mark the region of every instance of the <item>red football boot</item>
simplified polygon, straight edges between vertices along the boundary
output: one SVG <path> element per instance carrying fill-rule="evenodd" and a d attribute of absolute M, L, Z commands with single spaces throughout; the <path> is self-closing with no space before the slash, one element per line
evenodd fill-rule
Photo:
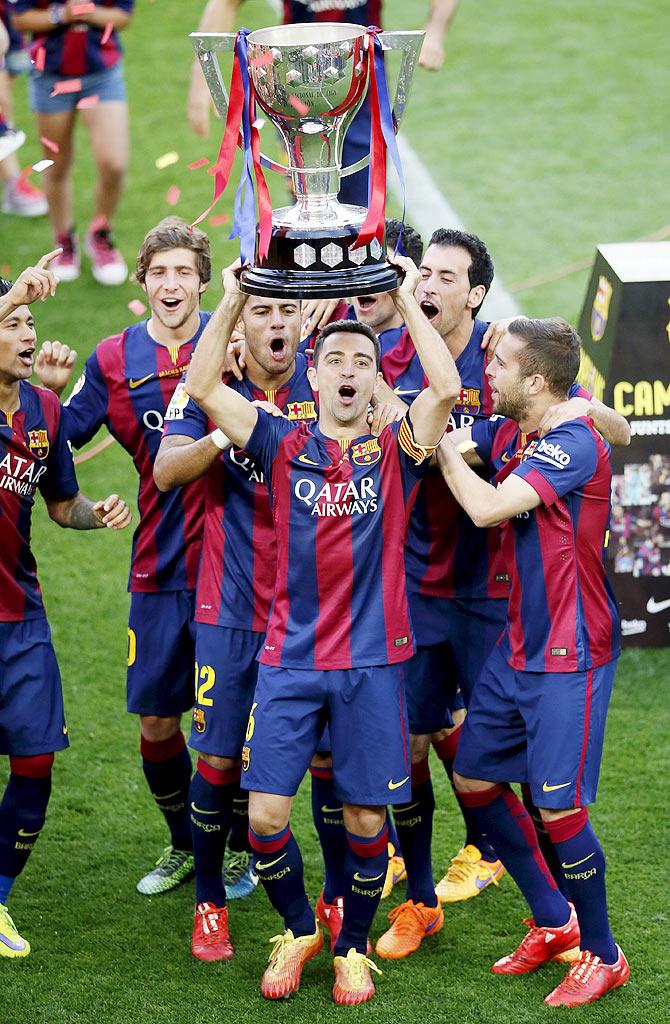
<path fill-rule="evenodd" d="M 515 951 L 495 962 L 490 971 L 497 974 L 523 974 L 532 972 L 564 951 L 579 945 L 580 939 L 579 927 L 575 910 L 571 908 L 570 917 L 565 925 L 553 928 L 536 926 L 531 918 L 525 921 L 529 926 L 529 931 Z"/>
<path fill-rule="evenodd" d="M 322 889 L 317 900 L 315 911 L 317 919 L 322 923 L 329 933 L 330 937 L 330 947 L 332 953 L 341 931 L 343 922 L 343 898 L 338 896 L 332 904 L 325 903 L 323 890 Z M 367 954 L 369 955 L 372 951 L 372 946 L 368 937 L 367 946 Z"/>
<path fill-rule="evenodd" d="M 195 911 L 191 947 L 192 954 L 200 960 L 211 962 L 232 958 L 234 954 L 228 931 L 228 912 L 227 907 L 218 908 L 212 904 L 204 902 L 198 904 Z"/>
<path fill-rule="evenodd" d="M 618 959 L 613 965 L 605 964 L 600 957 L 596 956 L 587 950 L 582 951 L 579 960 L 574 963 L 563 981 L 543 1000 L 547 1005 L 555 1007 L 559 1006 L 568 1007 L 581 1006 L 598 1000 L 609 991 L 627 984 L 630 974 L 629 965 L 621 949 L 617 945 Z"/>

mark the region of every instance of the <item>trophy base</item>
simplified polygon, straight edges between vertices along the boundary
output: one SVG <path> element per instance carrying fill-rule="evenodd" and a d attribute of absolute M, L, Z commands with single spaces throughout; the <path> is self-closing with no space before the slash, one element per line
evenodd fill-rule
<path fill-rule="evenodd" d="M 345 298 L 394 290 L 399 284 L 398 272 L 382 259 L 387 249 L 375 239 L 368 245 L 353 249 L 358 234 L 359 226 L 349 226 L 331 230 L 326 236 L 292 228 L 274 227 L 267 258 L 262 265 L 245 267 L 240 274 L 240 287 L 243 292 L 270 298 L 311 299 Z"/>

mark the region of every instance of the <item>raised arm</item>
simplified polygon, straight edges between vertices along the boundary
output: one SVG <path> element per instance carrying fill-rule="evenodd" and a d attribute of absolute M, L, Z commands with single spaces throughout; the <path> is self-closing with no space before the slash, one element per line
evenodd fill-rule
<path fill-rule="evenodd" d="M 206 326 L 193 354 L 186 376 L 185 389 L 188 395 L 193 398 L 235 445 L 244 448 L 257 422 L 257 411 L 249 401 L 223 383 L 222 376 L 228 343 L 247 298 L 240 290 L 238 281 L 239 261 L 223 271 L 224 296 Z"/>
<path fill-rule="evenodd" d="M 415 440 L 420 445 L 429 447 L 437 444 L 446 429 L 449 415 L 461 390 L 460 378 L 453 359 L 446 345 L 422 312 L 414 294 L 420 280 L 420 271 L 408 257 L 393 256 L 388 261 L 403 271 L 405 276 L 399 288 L 392 293 L 393 300 L 413 341 L 429 385 L 414 401 L 410 414 Z"/>

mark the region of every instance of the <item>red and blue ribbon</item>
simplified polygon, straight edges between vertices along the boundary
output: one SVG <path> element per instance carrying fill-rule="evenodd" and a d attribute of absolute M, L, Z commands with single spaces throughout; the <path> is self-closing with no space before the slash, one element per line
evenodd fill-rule
<path fill-rule="evenodd" d="M 370 111 L 370 166 L 368 190 L 368 212 L 353 248 L 369 244 L 375 238 L 383 245 L 385 228 L 386 186 L 386 156 L 389 151 L 401 187 L 403 202 L 402 222 L 404 226 L 406 200 L 404 176 L 396 139 L 394 121 L 385 73 L 382 42 L 379 38 L 380 29 L 372 25 L 368 30 L 369 45 L 367 54 L 369 83 L 368 92 Z M 396 247 L 396 253 L 401 247 L 402 229 Z"/>
<path fill-rule="evenodd" d="M 240 256 L 242 263 L 253 262 L 256 238 L 256 195 L 258 195 L 259 231 L 258 258 L 260 263 L 267 257 L 272 228 L 272 210 L 268 187 L 262 170 L 258 129 L 254 125 L 256 114 L 256 104 L 249 77 L 248 60 L 248 29 L 244 28 L 237 33 L 226 123 L 217 161 L 213 169 L 215 173 L 215 189 L 213 202 L 193 223 L 198 224 L 207 216 L 228 186 L 236 149 L 239 143 L 240 123 L 242 128 L 243 167 L 235 198 L 233 226 L 229 238 L 240 237 Z"/>

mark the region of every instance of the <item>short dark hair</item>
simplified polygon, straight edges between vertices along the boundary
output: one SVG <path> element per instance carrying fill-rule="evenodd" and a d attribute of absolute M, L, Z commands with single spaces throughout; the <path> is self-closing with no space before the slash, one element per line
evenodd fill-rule
<path fill-rule="evenodd" d="M 511 323 L 508 328 L 509 333 L 522 339 L 526 344 L 519 356 L 519 363 L 522 374 L 527 377 L 538 373 L 543 376 L 552 394 L 565 396 L 574 382 L 579 369 L 581 348 L 581 340 L 576 330 L 566 321 L 559 317 L 541 319 L 518 318 Z"/>
<path fill-rule="evenodd" d="M 175 216 L 168 216 L 146 234 L 137 257 L 135 272 L 137 282 L 143 285 L 152 259 L 156 253 L 178 248 L 184 248 L 194 253 L 196 262 L 196 270 L 202 284 L 209 283 L 211 276 L 211 258 L 209 237 L 199 228 L 189 226 L 183 219 Z"/>
<path fill-rule="evenodd" d="M 314 343 L 313 354 L 313 366 L 317 367 L 324 341 L 330 336 L 336 333 L 355 334 L 363 335 L 371 341 L 374 347 L 376 367 L 379 371 L 381 360 L 381 348 L 378 336 L 368 325 L 355 320 L 338 320 L 327 324 L 319 333 Z"/>
<path fill-rule="evenodd" d="M 3 296 L 9 293 L 13 285 L 13 282 L 6 279 L 0 277 L 0 296 Z"/>
<path fill-rule="evenodd" d="M 471 288 L 482 284 L 485 289 L 485 296 L 489 291 L 494 275 L 494 267 L 492 259 L 483 241 L 476 235 L 457 229 L 447 229 L 441 228 L 434 231 L 429 241 L 429 245 L 460 247 L 470 254 L 471 262 L 468 272 L 469 283 Z M 473 319 L 481 308 L 482 303 L 472 311 Z"/>
<path fill-rule="evenodd" d="M 421 262 L 424 248 L 422 238 L 418 231 L 407 223 L 403 225 L 400 221 L 393 219 L 386 219 L 385 226 L 387 247 L 395 249 L 402 230 L 402 247 L 405 255 L 412 259 L 418 267 Z"/>

